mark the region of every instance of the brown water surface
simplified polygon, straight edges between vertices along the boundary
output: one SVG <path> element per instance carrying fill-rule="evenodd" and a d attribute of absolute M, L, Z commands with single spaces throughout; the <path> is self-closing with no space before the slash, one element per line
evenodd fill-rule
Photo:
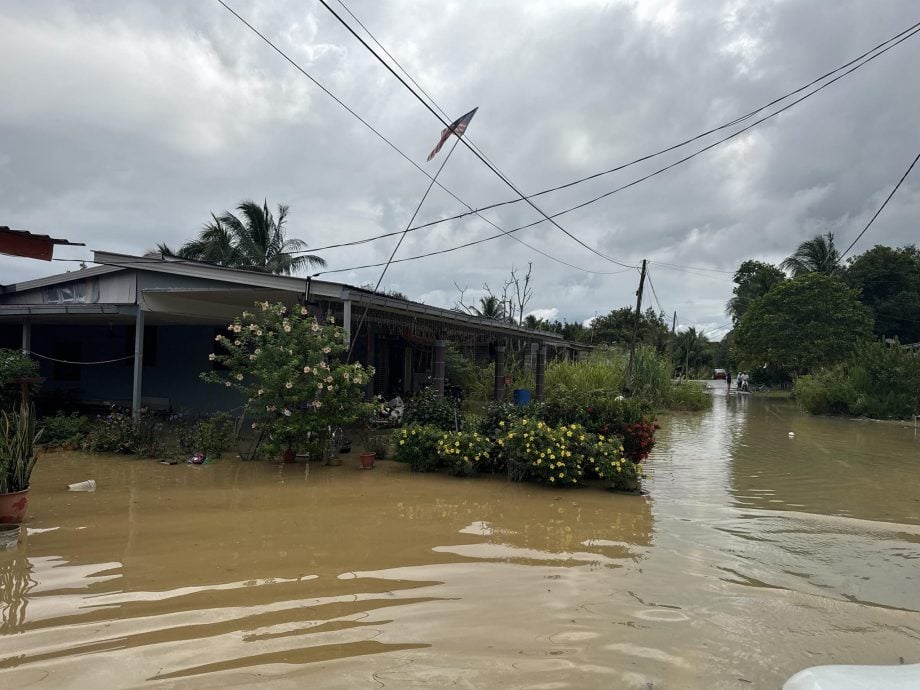
<path fill-rule="evenodd" d="M 920 442 L 912 427 L 800 416 L 788 402 L 731 395 L 718 388 L 711 412 L 666 417 L 648 470 L 648 498 L 611 494 L 598 489 L 562 490 L 509 484 L 501 479 L 411 475 L 402 465 L 384 461 L 371 471 L 357 470 L 357 457 L 347 457 L 343 466 L 250 464 L 228 459 L 211 466 L 166 466 L 147 460 L 65 453 L 44 456 L 35 472 L 27 536 L 17 549 L 0 554 L 0 687 L 15 687 L 359 687 L 693 688 L 774 687 L 805 666 L 830 663 L 920 662 Z M 68 493 L 66 484 L 92 477 L 100 487 L 93 493 Z"/>

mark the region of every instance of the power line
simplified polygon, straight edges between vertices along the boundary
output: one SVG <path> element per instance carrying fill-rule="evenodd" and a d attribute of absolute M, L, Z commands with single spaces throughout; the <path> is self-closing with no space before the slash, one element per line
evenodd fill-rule
<path fill-rule="evenodd" d="M 653 260 L 648 261 L 657 265 L 675 268 L 680 268 L 709 272 L 721 273 L 733 275 L 736 271 L 730 271 L 719 269 L 708 268 L 689 266 L 681 265 Z"/>
<path fill-rule="evenodd" d="M 633 268 L 634 267 L 606 255 L 583 241 L 572 233 L 564 228 L 518 189 L 511 180 L 461 137 L 460 140 L 471 152 L 478 159 L 525 202 L 541 215 L 555 227 L 581 246 L 600 257 L 610 262 L 621 266 Z M 318 0 L 392 75 L 430 112 L 448 129 L 451 124 L 445 119 L 414 90 L 356 31 L 324 0 Z"/>
<path fill-rule="evenodd" d="M 659 299 L 652 280 L 650 273 L 647 268 L 646 273 L 646 279 L 647 279 L 654 298 L 659 309 L 659 313 L 665 314 L 665 311 Z"/>
<path fill-rule="evenodd" d="M 676 162 L 586 202 L 552 215 L 554 218 L 600 200 L 644 181 L 692 159 L 697 156 L 772 118 L 822 90 L 831 84 L 850 74 L 897 45 L 917 34 L 920 29 L 920 22 L 910 27 L 863 53 L 859 56 L 802 86 L 756 109 L 729 122 L 651 154 L 646 155 L 616 167 L 532 194 L 527 198 L 533 198 L 576 185 L 621 170 L 679 148 L 713 133 L 737 124 L 803 90 L 856 63 L 855 67 L 779 110 L 759 120 L 727 137 L 721 139 Z M 436 220 L 410 228 L 413 231 L 464 218 L 472 214 L 520 202 L 521 198 L 517 198 L 484 206 L 472 211 Z M 388 233 L 355 241 L 354 245 L 364 243 L 391 236 L 399 233 Z M 340 247 L 344 245 L 332 245 L 311 251 Z M 896 41 L 873 55 L 871 55 L 892 41 Z"/>
<path fill-rule="evenodd" d="M 866 225 L 853 241 L 841 255 L 839 260 L 841 261 L 866 232 L 894 195 L 920 158 L 919 152 L 910 165 L 887 197 Z"/>
<path fill-rule="evenodd" d="M 476 215 L 484 221 L 504 234 L 509 234 L 499 226 L 480 214 L 480 210 L 475 210 L 450 190 L 437 181 L 426 171 L 387 138 L 305 70 L 296 62 L 257 29 L 222 0 L 216 0 L 227 10 L 290 64 L 337 103 L 430 180 L 468 210 L 463 216 Z M 551 260 L 574 269 L 588 273 L 604 274 L 604 272 L 594 271 L 566 262 L 543 251 L 516 237 L 511 237 L 516 241 Z M 294 252 L 289 252 L 289 255 L 307 253 L 372 241 L 368 239 L 351 243 L 340 244 Z M 372 239 L 380 239 L 401 234 L 408 231 L 395 231 L 378 236 Z"/>

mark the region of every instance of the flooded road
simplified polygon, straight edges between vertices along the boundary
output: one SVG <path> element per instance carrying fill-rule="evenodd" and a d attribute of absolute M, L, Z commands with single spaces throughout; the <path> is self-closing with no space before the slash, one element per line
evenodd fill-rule
<path fill-rule="evenodd" d="M 227 459 L 211 466 L 164 466 L 148 460 L 64 453 L 45 456 L 36 467 L 27 536 L 15 551 L 0 552 L 0 687 L 209 687 L 438 688 L 770 688 L 807 665 L 834 663 L 920 662 L 920 443 L 913 428 L 800 416 L 789 402 L 731 395 L 718 388 L 711 412 L 666 417 L 648 468 L 648 497 L 613 495 L 598 489 L 562 490 L 509 484 L 499 479 L 414 475 L 392 461 L 362 472 L 353 456 L 340 467 L 246 463 Z M 64 486 L 91 477 L 99 484 L 95 493 L 69 493 Z"/>

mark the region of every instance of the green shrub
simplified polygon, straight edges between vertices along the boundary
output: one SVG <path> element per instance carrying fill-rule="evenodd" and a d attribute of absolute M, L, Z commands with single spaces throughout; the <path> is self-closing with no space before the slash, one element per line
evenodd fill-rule
<path fill-rule="evenodd" d="M 907 418 L 920 412 L 920 354 L 876 341 L 860 343 L 848 362 L 797 379 L 792 393 L 804 409 L 813 414 L 838 414 L 861 415 L 882 419 L 889 418 Z"/>
<path fill-rule="evenodd" d="M 113 409 L 109 414 L 98 416 L 92 423 L 86 435 L 83 446 L 85 451 L 101 453 L 134 454 L 146 457 L 156 457 L 161 455 L 165 447 L 164 424 L 162 420 L 144 409 L 135 421 L 129 413 Z"/>
<path fill-rule="evenodd" d="M 374 452 L 377 459 L 387 459 L 392 453 L 391 439 L 388 433 L 381 432 L 369 435 L 364 445 L 365 452 Z"/>
<path fill-rule="evenodd" d="M 73 412 L 69 415 L 59 412 L 54 415 L 44 418 L 37 424 L 42 430 L 42 446 L 78 448 L 82 446 L 91 427 L 91 421 L 86 417 Z"/>
<path fill-rule="evenodd" d="M 487 435 L 495 435 L 500 432 L 501 422 L 508 423 L 526 417 L 543 419 L 544 413 L 544 404 L 534 401 L 525 405 L 516 405 L 510 402 L 500 401 L 492 401 L 486 406 L 477 428 L 480 434 Z"/>
<path fill-rule="evenodd" d="M 168 419 L 168 426 L 175 430 L 178 454 L 186 458 L 196 453 L 201 453 L 209 459 L 221 458 L 222 454 L 230 445 L 233 434 L 233 419 L 228 413 L 220 412 L 208 417 L 199 418 L 191 421 L 180 414 L 171 415 Z"/>
<path fill-rule="evenodd" d="M 456 426 L 462 423 L 462 416 L 454 400 L 441 396 L 432 388 L 428 387 L 420 391 L 406 403 L 403 420 L 407 424 L 434 426 L 443 430 L 455 430 Z"/>
<path fill-rule="evenodd" d="M 6 383 L 21 378 L 37 377 L 39 373 L 39 366 L 37 362 L 23 355 L 21 351 L 16 349 L 0 349 L 0 409 L 9 410 L 17 409 L 20 401 L 20 383 Z M 34 393 L 38 385 L 33 383 L 30 387 Z"/>
<path fill-rule="evenodd" d="M 396 432 L 396 441 L 394 459 L 398 461 L 407 463 L 412 471 L 421 472 L 435 471 L 438 464 L 438 443 L 444 432 L 436 426 L 430 425 L 407 424 Z"/>

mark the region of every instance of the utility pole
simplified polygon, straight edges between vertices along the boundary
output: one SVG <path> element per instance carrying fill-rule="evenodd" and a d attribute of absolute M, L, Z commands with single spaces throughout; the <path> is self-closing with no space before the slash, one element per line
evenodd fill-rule
<path fill-rule="evenodd" d="M 634 357 L 640 319 L 641 315 L 641 308 L 647 262 L 644 258 L 641 267 L 639 287 L 636 293 L 637 297 L 636 312 L 634 322 L 634 328 L 628 362 L 625 387 L 629 392 L 632 384 Z"/>
<path fill-rule="evenodd" d="M 676 336 L 676 329 L 677 313 L 675 309 L 673 313 L 671 336 L 668 343 L 668 359 L 672 366 L 671 376 L 673 377 L 675 372 L 674 359 L 674 348 Z"/>

